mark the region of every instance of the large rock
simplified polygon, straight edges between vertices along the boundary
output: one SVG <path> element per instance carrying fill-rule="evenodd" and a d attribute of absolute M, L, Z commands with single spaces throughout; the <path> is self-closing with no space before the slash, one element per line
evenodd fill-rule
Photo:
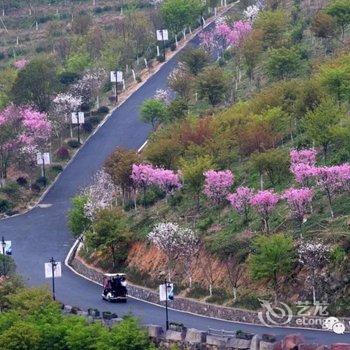
<path fill-rule="evenodd" d="M 260 350 L 275 350 L 275 343 L 268 342 L 264 341 L 261 340 L 260 343 Z"/>
<path fill-rule="evenodd" d="M 259 335 L 254 335 L 254 337 L 252 338 L 250 346 L 250 350 L 259 350 L 259 344 L 261 339 Z"/>
<path fill-rule="evenodd" d="M 163 328 L 161 326 L 157 325 L 148 325 L 146 326 L 147 328 L 149 337 L 154 338 L 159 338 L 163 336 Z"/>
<path fill-rule="evenodd" d="M 304 337 L 300 334 L 290 334 L 292 335 L 288 335 L 283 339 L 282 344 L 282 350 L 290 350 L 295 349 L 297 348 L 299 344 L 305 343 L 305 341 Z"/>
<path fill-rule="evenodd" d="M 252 340 L 241 339 L 233 338 L 229 338 L 226 344 L 226 348 L 241 349 L 250 349 L 251 341 Z"/>
<path fill-rule="evenodd" d="M 348 343 L 335 343 L 331 345 L 331 350 L 350 350 L 350 344 Z"/>
<path fill-rule="evenodd" d="M 185 341 L 191 344 L 195 344 L 204 343 L 206 342 L 206 339 L 207 333 L 203 331 L 192 328 L 188 328 L 186 334 Z"/>
<path fill-rule="evenodd" d="M 212 335 L 208 334 L 206 338 L 206 342 L 208 345 L 215 346 L 219 348 L 223 348 L 225 347 L 227 342 L 229 338 L 224 336 L 214 335 Z"/>
<path fill-rule="evenodd" d="M 180 332 L 178 331 L 171 330 L 167 330 L 165 335 L 165 339 L 169 341 L 183 341 L 185 337 L 186 333 L 185 331 Z"/>

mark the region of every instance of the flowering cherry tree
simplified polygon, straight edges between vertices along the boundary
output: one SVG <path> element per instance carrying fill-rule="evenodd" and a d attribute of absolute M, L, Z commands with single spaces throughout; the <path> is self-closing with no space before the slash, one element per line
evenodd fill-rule
<path fill-rule="evenodd" d="M 304 149 L 298 150 L 294 149 L 290 151 L 291 164 L 294 165 L 301 164 L 305 164 L 311 166 L 315 166 L 316 162 L 317 151 L 313 148 L 309 149 Z"/>
<path fill-rule="evenodd" d="M 258 213 L 261 217 L 264 223 L 266 233 L 269 233 L 269 221 L 270 215 L 275 208 L 278 202 L 279 198 L 279 196 L 272 191 L 268 190 L 262 190 L 257 193 L 251 198 L 250 203 L 257 211 Z"/>
<path fill-rule="evenodd" d="M 304 220 L 306 212 L 311 203 L 313 196 L 313 191 L 308 188 L 299 188 L 301 189 L 293 188 L 289 188 L 283 194 L 282 198 L 286 200 L 288 204 L 291 211 L 292 216 L 299 224 L 300 229 Z"/>
<path fill-rule="evenodd" d="M 166 257 L 167 261 L 168 276 L 170 281 L 174 268 L 175 262 L 177 258 L 184 254 L 185 250 L 188 249 L 189 245 L 196 245 L 198 240 L 194 232 L 190 229 L 181 227 L 177 224 L 169 222 L 157 224 L 153 229 L 148 235 L 148 239 L 164 253 Z"/>
<path fill-rule="evenodd" d="M 117 194 L 118 190 L 114 184 L 109 174 L 108 174 L 102 169 L 95 174 L 93 178 L 93 182 L 91 186 L 90 186 L 85 189 L 83 194 L 87 197 L 87 201 L 84 207 L 85 216 L 89 219 L 93 220 L 99 210 L 108 208 L 112 206 L 117 198 Z"/>
<path fill-rule="evenodd" d="M 350 191 L 350 165 L 349 163 L 345 163 L 343 164 L 338 166 L 339 178 L 342 185 L 347 191 Z"/>
<path fill-rule="evenodd" d="M 291 168 L 291 171 L 293 174 L 296 182 L 300 183 L 303 187 L 309 185 L 311 179 L 312 179 L 316 176 L 317 170 L 316 166 L 311 166 L 307 164 L 300 163 L 300 164 L 293 165 Z"/>
<path fill-rule="evenodd" d="M 218 204 L 227 196 L 232 185 L 233 185 L 234 177 L 230 170 L 221 171 L 209 170 L 204 173 L 205 178 L 204 185 L 204 193 L 207 197 L 213 201 Z"/>
<path fill-rule="evenodd" d="M 157 186 L 165 192 L 167 196 L 177 190 L 181 188 L 182 185 L 180 177 L 180 174 L 175 172 L 171 170 L 160 168 L 154 168 L 153 170 L 153 174 L 150 181 L 155 185 Z"/>
<path fill-rule="evenodd" d="M 37 151 L 42 150 L 44 147 L 51 134 L 51 124 L 48 120 L 46 114 L 40 112 L 31 107 L 19 107 L 11 105 L 0 112 L 0 155 L 1 159 L 0 166 L 2 184 L 4 182 L 7 176 L 7 169 L 12 162 L 22 156 L 26 156 L 26 158 L 33 159 Z"/>
<path fill-rule="evenodd" d="M 217 50 L 220 52 L 220 56 L 229 46 L 235 47 L 239 47 L 245 40 L 252 29 L 250 21 L 239 20 L 230 25 L 225 22 L 221 22 L 216 24 L 215 29 L 211 32 L 204 32 L 200 35 L 201 43 L 204 49 L 210 52 Z"/>
<path fill-rule="evenodd" d="M 61 93 L 56 96 L 53 101 L 54 102 L 52 111 L 50 114 L 50 118 L 51 118 L 55 134 L 61 140 L 62 129 L 63 129 L 65 125 L 69 124 L 71 126 L 71 113 L 78 111 L 82 103 L 82 99 L 79 95 L 75 96 L 69 93 Z M 72 129 L 70 127 L 71 133 L 72 138 Z"/>
<path fill-rule="evenodd" d="M 334 218 L 334 214 L 333 210 L 332 205 L 333 198 L 337 191 L 343 186 L 342 181 L 341 174 L 341 168 L 338 166 L 332 166 L 328 167 L 324 166 L 315 168 L 315 173 L 316 183 L 319 188 L 324 191 L 327 197 L 330 209 L 331 217 Z"/>
<path fill-rule="evenodd" d="M 235 192 L 235 193 L 230 194 L 226 197 L 232 206 L 240 215 L 244 216 L 244 220 L 245 224 L 248 220 L 248 217 L 250 205 L 250 202 L 253 196 L 253 192 L 250 188 L 246 187 L 238 187 Z"/>
<path fill-rule="evenodd" d="M 70 93 L 75 96 L 81 96 L 82 102 L 87 104 L 94 100 L 98 98 L 98 95 L 103 82 L 103 78 L 106 76 L 106 72 L 102 69 L 96 69 L 91 69 L 87 70 L 81 79 L 71 86 Z"/>

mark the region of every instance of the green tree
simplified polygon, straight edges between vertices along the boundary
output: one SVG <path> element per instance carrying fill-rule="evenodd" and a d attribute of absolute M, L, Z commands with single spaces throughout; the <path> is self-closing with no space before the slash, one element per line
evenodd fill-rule
<path fill-rule="evenodd" d="M 10 103 L 11 99 L 11 90 L 13 85 L 16 80 L 18 72 L 13 68 L 9 67 L 2 70 L 0 76 L 0 109 L 4 108 L 6 106 Z"/>
<path fill-rule="evenodd" d="M 281 48 L 279 49 L 272 49 L 269 53 L 269 57 L 267 63 L 266 69 L 268 74 L 271 79 L 277 79 L 275 80 L 290 78 L 296 76 L 300 70 L 300 67 L 302 63 L 301 58 L 299 53 L 296 49 L 292 48 L 291 49 L 285 48 Z"/>
<path fill-rule="evenodd" d="M 321 71 L 319 75 L 320 82 L 327 90 L 330 94 L 334 96 L 339 103 L 342 101 L 348 101 L 350 96 L 350 66 L 346 65 L 342 65 L 335 67 L 324 67 Z"/>
<path fill-rule="evenodd" d="M 214 163 L 211 157 L 206 155 L 207 156 L 201 156 L 194 159 L 180 159 L 180 167 L 183 175 L 185 187 L 191 192 L 195 195 L 196 200 L 197 210 L 199 210 L 200 201 L 200 194 L 202 190 L 204 181 L 204 172 L 212 168 Z"/>
<path fill-rule="evenodd" d="M 344 37 L 344 34 L 347 27 L 350 23 L 350 1 L 348 0 L 332 0 L 329 5 L 326 9 L 326 13 L 333 17 L 335 20 L 337 24 L 341 29 L 342 37 Z"/>
<path fill-rule="evenodd" d="M 41 335 L 39 329 L 34 325 L 27 322 L 21 321 L 14 324 L 0 334 L 0 342 L 2 350 L 40 350 L 39 346 L 41 341 Z"/>
<path fill-rule="evenodd" d="M 90 66 L 91 63 L 89 54 L 86 52 L 78 52 L 76 53 L 72 53 L 68 58 L 66 62 L 66 66 L 67 70 L 68 71 L 72 73 L 79 73 Z"/>
<path fill-rule="evenodd" d="M 269 179 L 272 186 L 274 186 L 289 179 L 290 175 L 289 166 L 290 168 L 289 153 L 284 150 L 280 149 L 274 149 L 261 153 L 256 153 L 252 155 L 250 159 L 253 169 L 259 172 L 261 179 L 265 173 Z M 263 183 L 262 178 L 260 183 Z"/>
<path fill-rule="evenodd" d="M 207 66 L 210 61 L 210 57 L 208 53 L 202 48 L 191 48 L 189 49 L 188 49 L 181 55 L 180 62 L 183 63 L 186 68 L 187 71 L 192 74 L 196 76 L 197 75 L 202 71 L 205 66 Z"/>
<path fill-rule="evenodd" d="M 141 107 L 141 120 L 146 123 L 150 123 L 152 126 L 153 130 L 155 130 L 157 125 L 160 123 L 165 121 L 167 116 L 167 109 L 165 103 L 161 101 L 154 99 L 149 99 L 145 101 L 144 101 Z"/>
<path fill-rule="evenodd" d="M 275 294 L 275 301 L 277 301 L 281 277 L 285 276 L 291 272 L 295 258 L 295 254 L 292 237 L 282 234 L 274 234 L 276 235 L 268 236 L 262 235 L 257 237 L 254 241 L 254 250 L 249 259 L 249 266 L 252 277 L 256 280 L 266 280 L 271 284 Z"/>
<path fill-rule="evenodd" d="M 183 30 L 185 27 L 193 25 L 196 20 L 198 19 L 201 14 L 202 8 L 202 4 L 200 0 L 165 0 L 162 4 L 160 8 L 160 12 L 165 25 L 169 30 L 175 34 Z"/>
<path fill-rule="evenodd" d="M 176 98 L 169 104 L 167 112 L 170 121 L 178 120 L 184 118 L 188 115 L 188 111 L 189 107 L 187 101 L 181 98 Z"/>
<path fill-rule="evenodd" d="M 335 131 L 338 124 L 344 115 L 344 113 L 340 107 L 335 103 L 329 99 L 322 102 L 315 110 L 308 113 L 307 114 L 303 122 L 303 126 L 305 130 L 307 136 L 310 140 L 315 142 L 316 146 L 322 146 L 325 160 L 327 159 L 328 150 L 330 145 L 335 139 L 336 135 Z"/>
<path fill-rule="evenodd" d="M 110 209 L 103 209 L 98 212 L 96 218 L 92 224 L 91 231 L 86 234 L 87 245 L 94 249 L 107 251 L 111 255 L 114 270 L 120 264 L 124 263 L 127 256 L 128 249 L 131 238 L 130 235 L 128 222 L 124 213 L 119 208 L 114 208 Z"/>
<path fill-rule="evenodd" d="M 112 328 L 106 340 L 107 348 L 105 349 L 112 350 L 155 350 L 155 346 L 150 342 L 147 332 L 141 327 L 136 319 L 132 317 L 126 317 L 122 322 Z"/>
<path fill-rule="evenodd" d="M 106 159 L 104 166 L 105 171 L 110 175 L 112 180 L 114 184 L 122 189 L 123 197 L 123 201 L 125 200 L 128 193 L 133 184 L 131 177 L 132 169 L 132 165 L 140 162 L 141 158 L 139 154 L 134 150 L 129 150 L 122 148 L 118 148 Z"/>
<path fill-rule="evenodd" d="M 77 237 L 84 233 L 91 225 L 91 220 L 86 217 L 84 208 L 87 202 L 87 197 L 83 195 L 79 195 L 72 199 L 72 206 L 68 214 L 68 224 L 69 228 L 73 234 Z"/>
<path fill-rule="evenodd" d="M 226 75 L 222 68 L 211 66 L 206 68 L 198 75 L 197 80 L 198 91 L 201 98 L 206 98 L 213 107 L 221 102 L 222 102 L 228 90 L 228 80 Z"/>
<path fill-rule="evenodd" d="M 24 69 L 19 72 L 16 80 L 12 88 L 11 94 L 13 101 L 17 104 L 35 104 L 40 111 L 48 111 L 52 100 L 52 95 L 60 88 L 59 81 L 57 76 L 55 60 L 50 56 L 38 56 L 28 63 Z"/>
<path fill-rule="evenodd" d="M 289 24 L 289 19 L 287 15 L 284 11 L 279 10 L 275 11 L 262 11 L 256 20 L 254 25 L 255 29 L 260 29 L 263 33 L 263 37 L 262 41 L 265 48 L 275 48 L 279 47 L 283 44 L 284 36 Z"/>
<path fill-rule="evenodd" d="M 314 18 L 311 25 L 311 29 L 315 36 L 324 39 L 330 38 L 334 37 L 336 28 L 335 27 L 335 22 L 333 18 L 333 17 L 322 11 L 318 11 Z"/>

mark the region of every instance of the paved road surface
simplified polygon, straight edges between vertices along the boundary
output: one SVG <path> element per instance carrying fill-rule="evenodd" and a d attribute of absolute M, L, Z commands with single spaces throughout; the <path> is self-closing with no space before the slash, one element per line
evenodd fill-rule
<path fill-rule="evenodd" d="M 108 155 L 118 146 L 137 149 L 144 143 L 150 131 L 149 127 L 139 121 L 139 107 L 144 100 L 152 97 L 157 89 L 166 87 L 167 77 L 176 64 L 176 58 L 169 62 L 116 111 L 89 141 L 85 144 L 76 157 L 65 170 L 43 200 L 41 204 L 51 204 L 46 208 L 36 208 L 23 215 L 7 219 L 0 222 L 0 233 L 5 235 L 6 239 L 11 239 L 13 244 L 13 254 L 19 271 L 30 285 L 40 285 L 48 282 L 44 277 L 44 264 L 52 255 L 57 260 L 63 262 L 74 240 L 67 227 L 67 212 L 70 206 L 70 198 L 90 182 L 92 176 L 101 166 Z M 116 305 L 103 302 L 100 297 L 101 288 L 75 275 L 68 269 L 63 267 L 63 277 L 57 281 L 57 297 L 64 303 L 78 306 L 82 308 L 95 307 L 101 310 L 112 310 L 120 315 L 130 312 L 139 317 L 146 323 L 164 324 L 164 310 L 160 307 L 130 299 L 126 305 L 120 304 Z M 270 332 L 280 335 L 290 333 L 291 330 L 280 328 L 271 329 L 264 327 L 249 325 L 239 325 L 224 321 L 216 320 L 170 310 L 170 319 L 174 321 L 181 321 L 187 326 L 203 329 L 211 328 L 231 330 L 240 329 L 258 333 Z M 338 335 L 328 332 L 301 330 L 308 340 L 327 343 L 339 341 L 350 342 L 350 335 Z"/>

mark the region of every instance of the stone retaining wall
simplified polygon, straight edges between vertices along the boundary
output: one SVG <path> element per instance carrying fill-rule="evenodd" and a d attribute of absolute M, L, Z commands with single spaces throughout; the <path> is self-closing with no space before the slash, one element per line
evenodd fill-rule
<path fill-rule="evenodd" d="M 252 311 L 221 306 L 202 302 L 187 298 L 179 297 L 175 297 L 174 301 L 170 302 L 169 307 L 175 309 L 205 316 L 238 322 L 257 324 L 262 324 L 256 312 Z M 102 284 L 103 272 L 86 265 L 83 261 L 75 256 L 78 248 L 77 244 L 68 260 L 69 264 L 74 270 L 82 275 L 87 277 L 92 280 Z M 128 284 L 128 294 L 133 297 L 156 304 L 164 306 L 164 302 L 159 302 L 159 295 L 157 291 L 131 284 Z M 298 327 L 303 327 L 303 325 L 298 324 L 297 320 L 301 318 L 294 317 L 288 325 Z M 319 321 L 319 324 L 309 324 L 307 328 L 323 329 Z M 342 319 L 349 332 L 350 330 L 350 318 Z M 305 319 L 312 319 L 311 318 L 304 316 Z"/>

